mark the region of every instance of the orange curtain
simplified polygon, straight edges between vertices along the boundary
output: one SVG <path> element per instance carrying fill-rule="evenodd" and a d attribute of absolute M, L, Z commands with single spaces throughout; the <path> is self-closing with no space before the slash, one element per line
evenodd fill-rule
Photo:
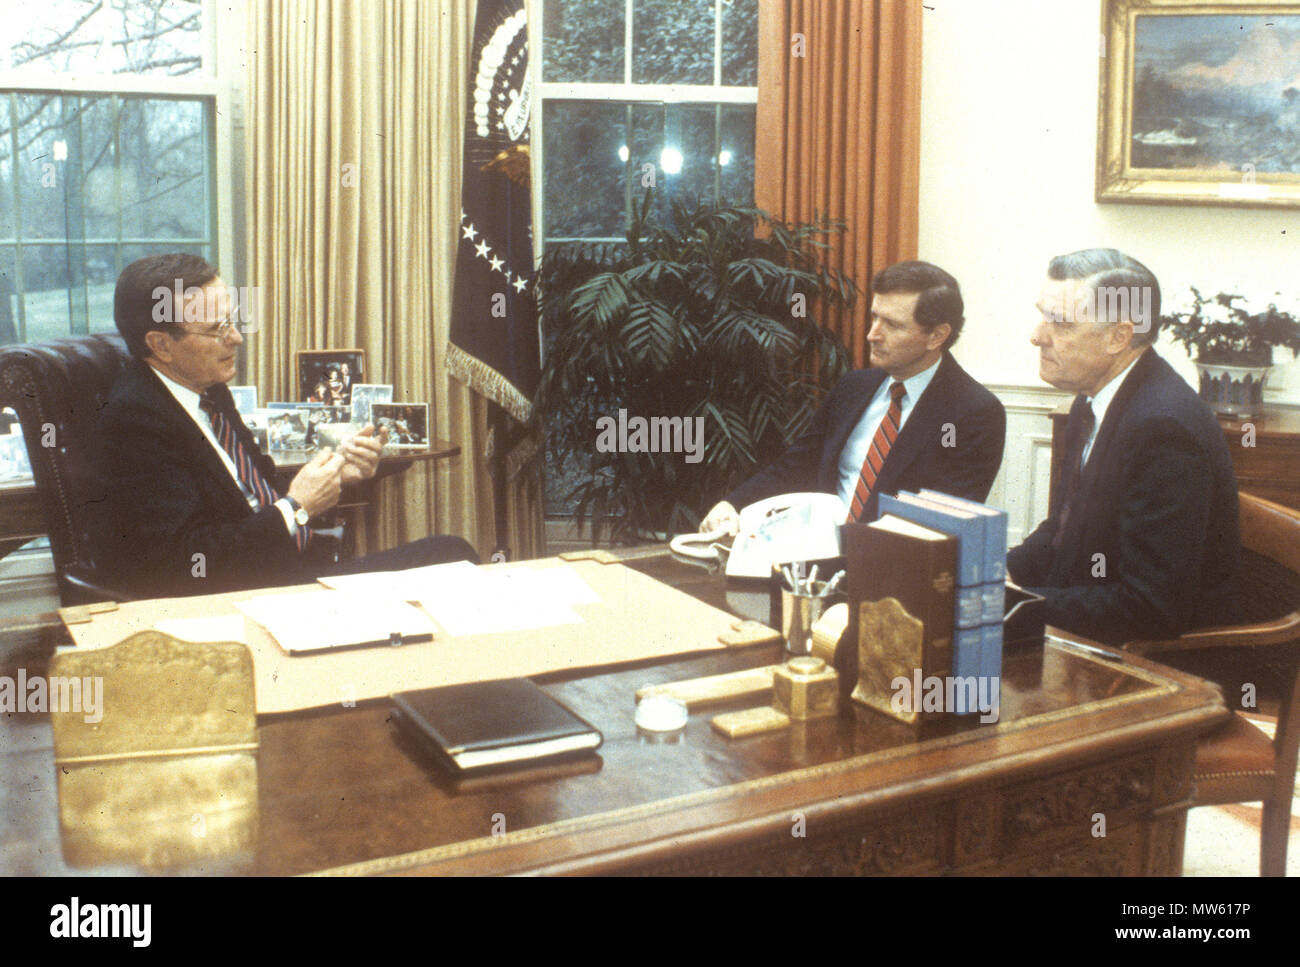
<path fill-rule="evenodd" d="M 853 279 L 861 290 L 857 305 L 848 313 L 823 313 L 823 320 L 840 334 L 858 366 L 866 365 L 870 281 L 876 270 L 917 255 L 922 0 L 760 0 L 758 95 L 756 126 L 756 204 L 788 221 L 811 222 L 824 215 L 847 223 L 847 232 L 831 237 L 825 263 Z"/>

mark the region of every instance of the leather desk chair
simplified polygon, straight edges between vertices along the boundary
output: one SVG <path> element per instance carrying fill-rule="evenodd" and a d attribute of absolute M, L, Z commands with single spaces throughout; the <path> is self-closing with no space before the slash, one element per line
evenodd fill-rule
<path fill-rule="evenodd" d="M 1192 632 L 1173 640 L 1130 642 L 1124 648 L 1168 664 L 1180 664 L 1174 653 L 1289 645 L 1268 667 L 1269 687 L 1279 689 L 1280 706 L 1276 733 L 1272 741 L 1238 711 L 1226 725 L 1202 739 L 1197 749 L 1194 806 L 1261 801 L 1263 805 L 1260 864 L 1261 876 L 1284 876 L 1300 735 L 1300 511 L 1242 493 L 1239 498 L 1242 554 L 1238 604 L 1243 624 Z M 1241 703 L 1241 694 L 1224 696 L 1230 708 Z"/>
<path fill-rule="evenodd" d="M 43 343 L 8 347 L 0 352 L 0 406 L 10 406 L 18 413 L 51 546 L 60 596 L 64 605 L 125 599 L 111 588 L 111 575 L 98 574 L 88 535 L 90 512 L 103 495 L 89 460 L 96 419 L 129 356 L 124 343 L 118 334 L 94 334 Z"/>

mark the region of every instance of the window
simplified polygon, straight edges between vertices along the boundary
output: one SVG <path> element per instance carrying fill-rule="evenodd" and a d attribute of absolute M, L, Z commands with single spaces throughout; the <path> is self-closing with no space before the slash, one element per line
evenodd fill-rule
<path fill-rule="evenodd" d="M 622 239 L 633 198 L 640 199 L 645 181 L 653 179 L 660 215 L 674 198 L 752 204 L 754 173 L 754 120 L 757 95 L 757 0 L 543 0 L 541 91 L 542 196 L 541 235 L 546 243 L 574 239 Z"/>
<path fill-rule="evenodd" d="M 24 342 L 113 329 L 112 292 L 118 273 L 135 258 L 161 250 L 188 251 L 216 261 L 217 247 L 215 156 L 217 97 L 209 0 L 46 0 L 8 10 L 7 40 L 0 42 L 0 343 Z"/>

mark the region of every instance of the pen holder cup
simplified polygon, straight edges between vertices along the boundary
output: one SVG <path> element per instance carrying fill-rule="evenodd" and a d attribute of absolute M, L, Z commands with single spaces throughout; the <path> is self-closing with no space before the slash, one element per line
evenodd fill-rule
<path fill-rule="evenodd" d="M 784 577 L 784 569 L 789 568 L 793 573 L 797 568 L 802 568 L 801 574 L 810 574 L 813 566 L 817 567 L 819 576 L 828 579 L 846 567 L 845 559 L 842 555 L 837 557 L 773 563 L 768 581 L 769 607 L 768 626 L 775 629 L 783 627 L 784 608 L 782 594 L 788 587 Z M 823 607 L 823 611 L 832 604 L 841 601 L 847 601 L 846 581 L 841 579 L 838 590 L 833 594 L 830 602 Z"/>
<path fill-rule="evenodd" d="M 787 656 L 795 657 L 812 655 L 813 625 L 838 597 L 834 592 L 830 592 L 828 582 L 817 581 L 812 583 L 808 592 L 793 592 L 785 588 L 781 590 L 781 630 Z"/>

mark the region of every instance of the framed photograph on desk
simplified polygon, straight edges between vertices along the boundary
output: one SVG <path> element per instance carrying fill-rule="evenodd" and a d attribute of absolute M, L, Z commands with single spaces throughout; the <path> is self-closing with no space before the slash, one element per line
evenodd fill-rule
<path fill-rule="evenodd" d="M 340 406 L 350 406 L 352 385 L 365 379 L 365 351 L 357 348 L 321 350 L 301 351 L 296 352 L 296 365 L 300 401 Z"/>
<path fill-rule="evenodd" d="M 399 448 L 423 448 L 429 445 L 428 421 L 429 417 L 429 405 L 424 402 L 414 403 L 374 403 L 371 408 L 372 420 L 377 430 L 387 432 L 387 445 Z"/>

